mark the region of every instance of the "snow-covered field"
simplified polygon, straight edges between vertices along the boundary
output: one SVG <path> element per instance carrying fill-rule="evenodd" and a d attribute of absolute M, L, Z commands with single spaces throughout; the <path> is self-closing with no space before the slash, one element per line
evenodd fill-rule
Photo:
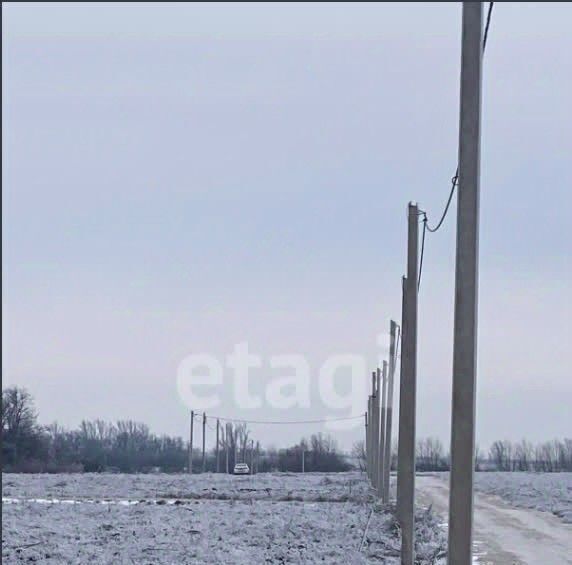
<path fill-rule="evenodd" d="M 398 563 L 399 533 L 391 508 L 384 508 L 375 503 L 365 477 L 359 473 L 325 474 L 319 473 L 297 474 L 277 473 L 242 477 L 222 475 L 105 475 L 99 474 L 55 475 L 3 475 L 2 555 L 5 562 L 38 561 L 49 563 L 341 563 L 347 564 L 375 562 Z M 444 553 L 444 536 L 432 514 L 420 511 L 418 518 L 418 552 L 422 563 L 441 563 Z"/>
<path fill-rule="evenodd" d="M 567 523 L 572 523 L 572 473 L 543 473 L 521 472 L 476 472 L 475 477 L 475 489 L 486 494 L 498 496 L 511 505 L 517 507 L 549 512 L 557 516 Z M 449 473 L 428 473 L 438 476 L 445 481 L 449 481 Z"/>
<path fill-rule="evenodd" d="M 540 473 L 516 472 L 512 473 L 492 472 L 481 472 L 475 474 L 475 483 L 476 489 L 487 494 L 497 495 L 514 506 L 550 512 L 561 518 L 568 523 L 572 523 L 572 473 Z"/>

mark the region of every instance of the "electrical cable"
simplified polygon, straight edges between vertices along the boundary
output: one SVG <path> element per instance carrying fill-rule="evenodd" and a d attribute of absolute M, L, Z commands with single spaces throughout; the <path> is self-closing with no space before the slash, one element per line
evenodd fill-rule
<path fill-rule="evenodd" d="M 422 237 L 421 248 L 420 259 L 418 277 L 417 288 L 418 293 L 420 288 L 423 265 L 425 242 L 427 227 L 427 218 L 424 214 L 423 225 Z"/>
<path fill-rule="evenodd" d="M 427 226 L 427 230 L 432 233 L 438 231 L 442 225 L 448 212 L 455 190 L 458 185 L 458 180 L 459 170 L 457 166 L 455 174 L 451 180 L 452 186 L 443 212 L 439 221 L 435 227 Z M 488 37 L 491 21 L 494 2 L 490 2 L 489 4 L 483 39 L 482 51 L 484 56 Z"/>
<path fill-rule="evenodd" d="M 282 421 L 260 420 L 250 420 L 224 417 L 220 416 L 212 415 L 208 417 L 218 419 L 222 421 L 237 423 L 258 424 L 279 425 L 310 424 L 314 424 L 359 419 L 363 418 L 364 414 L 354 416 L 326 419 L 307 420 L 291 421 Z"/>
<path fill-rule="evenodd" d="M 428 223 L 427 212 L 421 212 L 424 217 L 423 222 L 423 226 L 422 241 L 419 268 L 417 287 L 419 292 L 419 287 L 420 287 L 423 263 L 425 244 L 425 239 L 426 231 L 433 233 L 437 232 L 441 227 L 448 213 L 453 196 L 458 185 L 459 175 L 458 165 L 455 174 L 451 180 L 451 187 L 447 201 L 439 221 L 433 228 Z M 482 51 L 484 56 L 492 17 L 494 2 L 489 2 L 489 4 L 484 32 L 482 46 Z"/>

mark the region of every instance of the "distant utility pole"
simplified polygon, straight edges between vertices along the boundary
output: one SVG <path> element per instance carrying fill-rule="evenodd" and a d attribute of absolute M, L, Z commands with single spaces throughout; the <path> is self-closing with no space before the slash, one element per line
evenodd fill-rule
<path fill-rule="evenodd" d="M 389 360 L 389 369 L 387 389 L 386 414 L 385 451 L 383 462 L 383 484 L 382 488 L 383 492 L 382 500 L 386 503 L 389 502 L 391 459 L 392 427 L 393 387 L 394 389 L 394 377 L 396 366 L 396 341 L 397 325 L 392 319 L 390 322 L 390 337 Z"/>
<path fill-rule="evenodd" d="M 365 457 L 366 473 L 370 472 L 369 471 L 368 466 L 367 468 L 368 462 L 368 416 L 369 412 L 367 410 L 364 415 L 365 438 Z M 368 410 L 369 408 L 369 399 L 368 401 Z"/>
<path fill-rule="evenodd" d="M 378 442 L 379 456 L 380 462 L 378 472 L 377 486 L 378 490 L 378 496 L 383 499 L 384 466 L 385 468 L 385 445 L 387 440 L 386 435 L 386 394 L 388 375 L 388 365 L 386 359 L 383 362 L 383 367 L 381 379 L 381 413 L 380 434 Z"/>
<path fill-rule="evenodd" d="M 253 440 L 251 440 L 250 449 L 250 474 L 252 475 L 254 471 L 254 444 Z"/>
<path fill-rule="evenodd" d="M 372 371 L 372 383 L 371 406 L 371 414 L 370 437 L 371 465 L 371 474 L 370 479 L 373 487 L 375 488 L 375 475 L 377 463 L 376 456 L 376 448 L 375 450 L 376 442 L 375 440 L 376 434 L 377 421 L 379 413 L 378 409 L 376 415 L 376 377 L 377 371 Z"/>
<path fill-rule="evenodd" d="M 216 473 L 220 473 L 219 447 L 219 431 L 220 423 L 218 418 L 217 417 L 216 424 Z"/>
<path fill-rule="evenodd" d="M 417 333 L 418 264 L 418 231 L 419 217 L 418 206 L 414 203 L 410 203 L 408 209 L 408 237 L 405 332 L 402 339 L 402 355 L 403 361 L 401 379 L 400 416 L 398 471 L 399 493 L 401 500 L 399 506 L 402 537 L 401 559 L 402 565 L 413 565 L 415 557 L 414 552 L 414 516 L 415 494 L 415 459 L 416 417 L 416 379 Z"/>
<path fill-rule="evenodd" d="M 302 473 L 305 473 L 305 451 L 306 450 L 302 449 Z"/>
<path fill-rule="evenodd" d="M 236 465 L 238 461 L 238 455 L 239 449 L 238 451 L 238 446 L 237 441 L 238 443 L 238 437 L 235 436 L 234 441 L 233 463 L 233 465 Z"/>
<path fill-rule="evenodd" d="M 206 469 L 206 453 L 205 448 L 206 442 L 205 444 L 206 434 L 206 422 L 207 420 L 206 413 L 203 413 L 202 430 L 202 472 L 205 473 Z"/>
<path fill-rule="evenodd" d="M 378 487 L 379 463 L 379 453 L 380 407 L 380 370 L 378 367 L 372 374 L 373 385 L 372 386 L 373 418 L 372 423 L 373 427 L 372 432 L 372 438 L 373 472 L 372 483 L 375 490 L 377 491 Z"/>
<path fill-rule="evenodd" d="M 260 443 L 261 442 L 257 441 L 256 446 L 256 453 L 255 457 L 256 473 L 257 474 L 259 470 L 259 465 L 260 447 Z"/>
<path fill-rule="evenodd" d="M 225 440 L 226 464 L 226 474 L 229 474 L 229 423 L 227 423 L 226 426 Z"/>
<path fill-rule="evenodd" d="M 478 251 L 479 229 L 481 100 L 482 37 L 483 13 L 482 2 L 463 2 L 459 146 L 459 168 L 454 328 L 451 461 L 448 545 L 448 563 L 452 565 L 463 565 L 472 563 L 473 493 L 475 446 L 476 355 L 477 339 L 478 289 Z"/>
<path fill-rule="evenodd" d="M 189 456 L 188 466 L 189 474 L 192 474 L 193 454 L 193 439 L 194 417 L 194 411 L 191 411 L 190 431 L 189 452 L 188 456 Z"/>

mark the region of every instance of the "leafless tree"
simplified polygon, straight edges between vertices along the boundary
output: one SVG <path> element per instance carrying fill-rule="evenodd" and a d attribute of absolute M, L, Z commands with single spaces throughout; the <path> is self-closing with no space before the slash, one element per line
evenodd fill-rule
<path fill-rule="evenodd" d="M 360 471 L 365 471 L 366 465 L 366 461 L 365 444 L 364 440 L 359 440 L 353 444 L 351 452 L 352 457 L 358 464 Z"/>
<path fill-rule="evenodd" d="M 520 442 L 514 446 L 514 462 L 513 466 L 514 470 L 521 471 L 528 471 L 531 469 L 533 457 L 534 450 L 533 445 L 529 442 L 524 439 Z"/>
<path fill-rule="evenodd" d="M 491 446 L 489 454 L 491 460 L 499 471 L 508 471 L 512 470 L 512 458 L 513 450 L 511 442 L 507 440 L 496 440 Z"/>
<path fill-rule="evenodd" d="M 431 470 L 444 470 L 447 465 L 444 448 L 442 442 L 437 438 L 430 437 L 418 440 L 416 449 L 417 455 L 417 461 L 416 465 L 418 469 L 430 471 Z"/>
<path fill-rule="evenodd" d="M 32 455 L 37 448 L 40 438 L 40 431 L 37 424 L 37 416 L 32 397 L 26 389 L 15 387 L 3 389 L 1 410 L 2 418 L 2 447 L 3 459 L 10 463 L 18 463 L 23 456 Z"/>

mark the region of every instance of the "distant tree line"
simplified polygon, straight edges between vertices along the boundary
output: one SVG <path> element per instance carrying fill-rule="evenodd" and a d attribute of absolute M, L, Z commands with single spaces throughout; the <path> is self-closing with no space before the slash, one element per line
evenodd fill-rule
<path fill-rule="evenodd" d="M 562 440 L 554 440 L 541 443 L 535 445 L 526 440 L 514 443 L 507 440 L 494 442 L 490 448 L 489 461 L 500 471 L 526 471 L 549 472 L 572 471 L 572 438 L 566 438 Z"/>
<path fill-rule="evenodd" d="M 278 450 L 270 448 L 265 451 L 260 462 L 260 471 L 269 471 L 298 472 L 303 471 L 308 472 L 341 472 L 350 470 L 353 466 L 339 450 L 336 441 L 330 436 L 320 433 L 312 435 L 309 439 L 303 439 L 296 445 L 289 448 Z"/>
<path fill-rule="evenodd" d="M 182 438 L 153 434 L 145 424 L 127 420 L 111 423 L 100 420 L 82 422 L 77 430 L 67 430 L 56 423 L 46 426 L 40 426 L 32 397 L 24 388 L 12 387 L 2 390 L 2 471 L 7 472 L 90 472 L 112 471 L 130 473 L 160 470 L 164 472 L 182 472 L 188 469 L 189 445 Z M 257 472 L 276 471 L 301 472 L 302 452 L 304 452 L 304 470 L 308 472 L 317 471 L 335 472 L 349 470 L 351 466 L 339 451 L 332 437 L 317 434 L 290 448 L 262 450 L 259 443 L 253 441 L 247 425 L 229 423 L 219 428 L 218 468 L 220 472 L 232 471 L 236 462 L 245 462 L 254 467 Z M 212 448 L 205 455 L 205 471 L 217 471 L 216 448 Z M 202 472 L 202 454 L 198 441 L 193 450 L 193 472 Z M 208 435 L 214 440 L 216 430 L 209 424 Z M 200 431 L 194 438 L 200 442 Z"/>
<path fill-rule="evenodd" d="M 151 434 L 146 425 L 128 420 L 108 423 L 101 420 L 85 421 L 75 430 L 66 430 L 56 423 L 48 426 L 39 426 L 32 396 L 24 389 L 13 387 L 2 390 L 2 470 L 25 472 L 69 472 L 115 470 L 123 472 L 148 471 L 158 467 L 166 471 L 182 470 L 187 463 L 187 450 L 182 439 Z"/>
<path fill-rule="evenodd" d="M 513 442 L 506 440 L 496 441 L 491 445 L 488 454 L 484 455 L 477 446 L 475 461 L 475 469 L 481 471 L 500 471 L 507 472 L 518 471 L 549 472 L 572 471 L 572 438 L 542 442 L 536 445 L 526 440 L 518 442 Z M 418 439 L 416 449 L 416 470 L 421 472 L 440 471 L 448 471 L 450 467 L 450 457 L 439 438 L 429 438 Z M 366 458 L 364 442 L 360 441 L 354 444 L 352 451 L 353 459 L 357 461 L 360 469 L 365 470 Z M 397 469 L 397 444 L 393 441 L 392 448 L 392 470 Z"/>

